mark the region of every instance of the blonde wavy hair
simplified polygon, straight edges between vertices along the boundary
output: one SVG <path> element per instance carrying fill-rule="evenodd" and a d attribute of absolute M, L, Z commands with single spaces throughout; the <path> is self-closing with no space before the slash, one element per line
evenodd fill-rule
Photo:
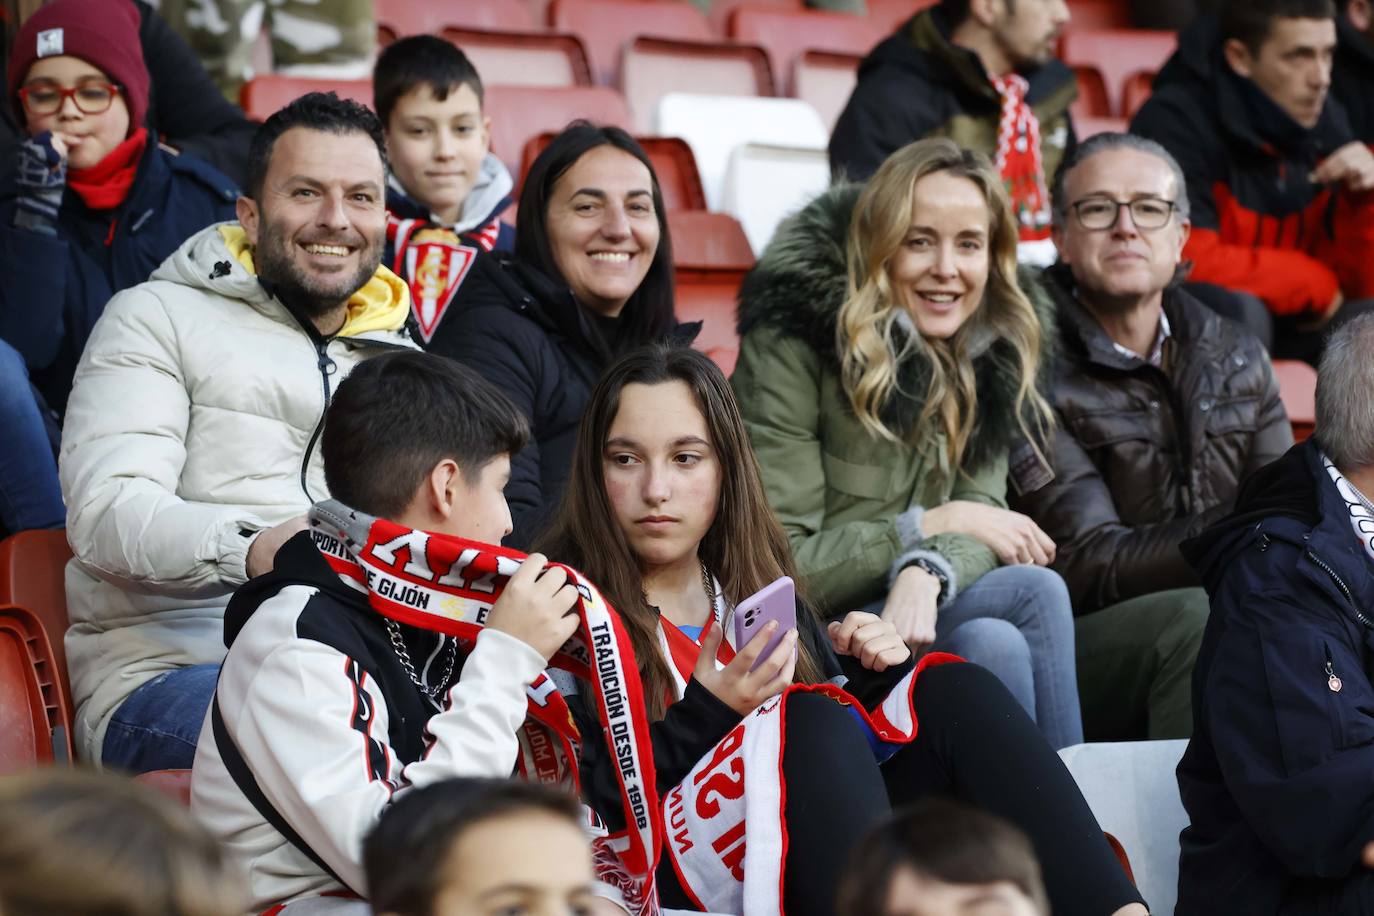
<path fill-rule="evenodd" d="M 838 318 L 837 339 L 843 387 L 862 426 L 877 437 L 903 442 L 903 435 L 883 420 L 883 411 L 893 396 L 918 396 L 899 389 L 900 368 L 908 358 L 924 357 L 930 375 L 923 408 L 913 431 L 936 417 L 947 436 L 951 466 L 960 466 L 977 420 L 978 396 L 971 347 L 999 340 L 1009 344 L 1019 378 L 1014 410 L 1021 432 L 1040 458 L 1040 443 L 1052 421 L 1049 405 L 1036 389 L 1042 339 L 1042 324 L 1016 279 L 1018 230 L 1003 182 L 986 158 L 942 137 L 915 141 L 892 154 L 868 182 L 854 208 L 847 243 L 847 295 Z M 982 191 L 989 214 L 989 277 L 980 305 L 948 340 L 928 339 L 913 331 L 898 339 L 898 320 L 904 309 L 893 292 L 888 266 L 909 233 L 919 179 L 941 171 L 970 180 Z"/>

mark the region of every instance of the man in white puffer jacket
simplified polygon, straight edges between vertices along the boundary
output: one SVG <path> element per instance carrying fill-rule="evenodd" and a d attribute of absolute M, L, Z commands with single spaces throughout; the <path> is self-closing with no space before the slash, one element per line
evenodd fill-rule
<path fill-rule="evenodd" d="M 209 227 L 186 242 L 145 282 L 113 297 L 95 328 L 77 370 L 59 462 L 73 552 L 65 580 L 71 625 L 66 638 L 80 755 L 91 761 L 136 772 L 189 767 L 224 652 L 222 617 L 232 591 L 249 578 L 270 570 L 277 548 L 305 525 L 303 512 L 327 495 L 318 445 L 326 405 L 337 383 L 361 360 L 412 344 L 406 330 L 409 302 L 406 284 L 380 264 L 384 243 L 386 162 L 381 124 L 363 106 L 314 92 L 279 111 L 260 128 L 250 151 L 249 196 L 237 201 L 238 222 Z"/>

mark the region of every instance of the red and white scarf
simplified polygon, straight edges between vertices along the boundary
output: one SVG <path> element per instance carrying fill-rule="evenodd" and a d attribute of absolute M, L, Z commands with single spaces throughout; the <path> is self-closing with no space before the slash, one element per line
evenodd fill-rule
<path fill-rule="evenodd" d="M 1000 77 L 991 77 L 992 84 L 999 96 L 1001 105 L 996 144 L 995 163 L 1007 189 L 1018 223 L 1021 242 L 1047 239 L 1050 235 L 1051 215 L 1042 159 L 1040 129 L 1038 119 L 1026 101 L 1029 82 L 1019 74 L 1011 73 Z"/>
<path fill-rule="evenodd" d="M 455 637 L 462 651 L 470 651 L 494 602 L 526 556 L 505 548 L 417 530 L 352 510 L 335 500 L 317 504 L 310 512 L 312 538 L 333 570 L 349 585 L 366 593 L 371 608 L 383 616 L 414 627 Z M 561 669 L 590 684 L 610 756 L 616 766 L 626 829 L 614 835 L 593 827 L 593 845 L 599 878 L 619 888 L 633 914 L 658 913 L 654 876 L 663 834 L 643 692 L 631 643 L 618 615 L 581 574 L 564 566 L 580 595 L 577 610 L 582 624 L 550 662 L 550 668 Z M 546 671 L 528 687 L 529 714 L 519 736 L 518 774 L 527 779 L 578 789 L 578 751 L 581 739 L 566 703 Z"/>
<path fill-rule="evenodd" d="M 931 652 L 901 679 L 877 709 L 869 713 L 855 697 L 833 684 L 795 685 L 759 706 L 699 761 L 684 780 L 664 794 L 662 816 L 670 860 L 680 884 L 700 910 L 719 913 L 784 914 L 785 869 L 788 840 L 785 818 L 786 784 L 781 764 L 786 741 L 785 708 L 790 697 L 801 692 L 819 693 L 851 708 L 858 721 L 885 745 L 882 760 L 916 738 L 918 727 L 911 696 L 919 673 L 935 665 L 961 661 L 956 655 Z M 660 627 L 660 640 L 681 697 L 700 653 L 700 645 L 671 624 Z M 718 667 L 734 656 L 733 634 L 719 586 L 715 582 L 715 617 L 726 633 L 716 659 Z"/>

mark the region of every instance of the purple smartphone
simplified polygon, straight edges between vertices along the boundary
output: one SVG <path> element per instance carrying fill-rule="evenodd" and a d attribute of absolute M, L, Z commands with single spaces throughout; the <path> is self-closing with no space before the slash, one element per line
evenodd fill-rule
<path fill-rule="evenodd" d="M 795 582 L 789 577 L 784 576 L 776 580 L 737 605 L 733 614 L 736 651 L 742 650 L 769 621 L 777 621 L 778 626 L 750 670 L 756 669 L 779 645 L 789 630 L 796 628 Z"/>

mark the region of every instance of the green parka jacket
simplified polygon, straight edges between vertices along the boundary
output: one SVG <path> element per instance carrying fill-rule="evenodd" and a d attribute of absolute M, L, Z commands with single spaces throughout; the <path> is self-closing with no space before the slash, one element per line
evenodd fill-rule
<path fill-rule="evenodd" d="M 834 187 L 784 223 L 741 288 L 739 312 L 740 356 L 731 380 L 761 469 L 767 496 L 788 534 L 805 587 L 824 614 L 838 615 L 883 597 L 899 569 L 920 557 L 940 570 L 948 579 L 942 605 L 999 564 L 992 550 L 971 536 L 949 533 L 926 537 L 920 530 L 920 511 L 954 500 L 971 500 L 1005 509 L 1010 455 L 1015 451 L 1018 476 L 1046 481 L 1048 472 L 1021 439 L 1013 412 L 1018 375 L 1009 343 L 991 339 L 975 358 L 979 416 L 961 467 L 950 467 L 946 436 L 935 421 L 915 429 L 923 404 L 927 368 L 919 357 L 908 358 L 900 369 L 899 394 L 883 410 L 889 428 L 907 431 L 904 443 L 875 437 L 860 425 L 841 386 L 835 324 L 845 296 L 845 239 L 859 186 Z M 1051 305 L 1037 286 L 1025 287 L 1046 323 Z"/>

